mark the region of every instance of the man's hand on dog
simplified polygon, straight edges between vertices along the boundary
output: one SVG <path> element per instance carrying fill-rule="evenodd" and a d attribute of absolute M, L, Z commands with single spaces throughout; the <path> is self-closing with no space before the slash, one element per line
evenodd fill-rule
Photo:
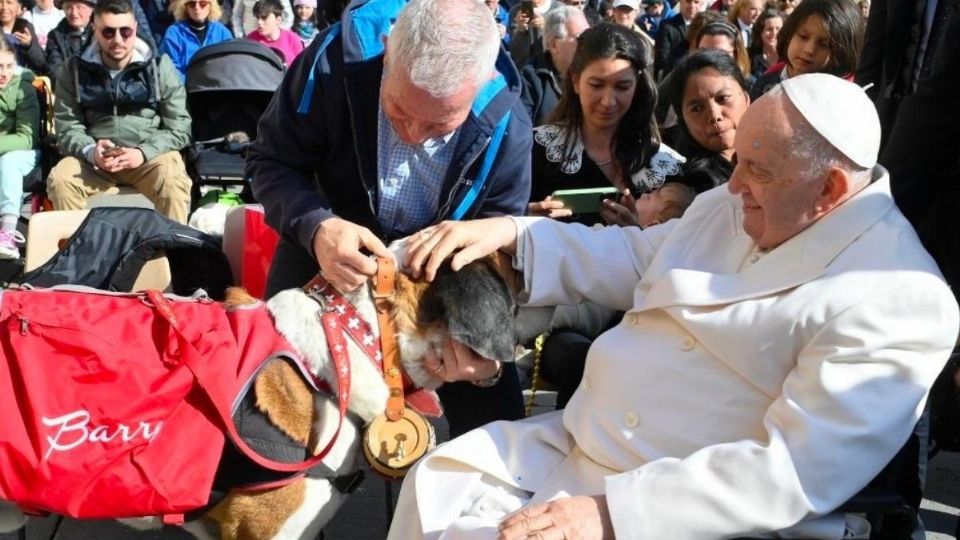
<path fill-rule="evenodd" d="M 439 267 L 444 260 L 456 251 L 451 261 L 451 268 L 456 271 L 473 261 L 500 250 L 512 253 L 516 250 L 517 229 L 512 220 L 506 217 L 492 218 L 468 221 L 447 221 L 425 229 L 410 237 L 406 265 L 414 278 L 420 278 L 422 274 L 428 282 L 433 280 Z"/>
<path fill-rule="evenodd" d="M 370 277 L 376 274 L 377 262 L 360 251 L 365 248 L 378 257 L 393 258 L 383 243 L 369 229 L 339 218 L 334 217 L 323 222 L 313 237 L 313 249 L 321 271 L 321 275 L 340 292 L 349 292 L 357 289 Z"/>
<path fill-rule="evenodd" d="M 488 359 L 477 354 L 464 344 L 452 338 L 448 338 L 444 340 L 440 357 L 429 351 L 425 357 L 423 366 L 435 376 L 442 379 L 446 382 L 465 381 L 477 381 L 489 379 L 495 376 L 500 367 L 498 361 Z"/>

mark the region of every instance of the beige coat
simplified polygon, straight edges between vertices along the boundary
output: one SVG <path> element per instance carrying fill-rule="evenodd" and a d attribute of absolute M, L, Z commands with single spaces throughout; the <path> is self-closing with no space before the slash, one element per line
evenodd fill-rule
<path fill-rule="evenodd" d="M 841 521 L 820 519 L 863 487 L 902 446 L 921 412 L 930 386 L 952 350 L 958 331 L 958 308 L 934 263 L 892 201 L 885 171 L 877 168 L 878 181 L 804 231 L 762 257 L 742 228 L 742 203 L 723 186 L 701 196 L 682 219 L 645 230 L 612 227 L 597 231 L 527 218 L 521 246 L 530 304 L 569 304 L 587 300 L 628 311 L 622 323 L 597 339 L 590 351 L 583 381 L 562 415 L 551 414 L 516 423 L 496 423 L 441 446 L 408 478 L 391 535 L 410 539 L 421 526 L 428 537 L 459 538 L 491 537 L 500 517 L 486 510 L 464 518 L 464 508 L 474 509 L 480 470 L 523 503 L 571 495 L 606 494 L 618 539 L 703 539 L 762 533 L 796 526 L 805 533 L 827 538 L 842 535 Z"/>

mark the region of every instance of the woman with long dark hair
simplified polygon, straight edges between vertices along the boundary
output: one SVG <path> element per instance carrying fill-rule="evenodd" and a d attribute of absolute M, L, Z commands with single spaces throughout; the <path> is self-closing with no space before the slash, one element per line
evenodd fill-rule
<path fill-rule="evenodd" d="M 713 49 L 703 49 L 683 59 L 672 72 L 673 83 L 670 101 L 677 115 L 682 134 L 676 146 L 689 157 L 702 156 L 720 157 L 730 162 L 734 153 L 734 140 L 740 120 L 750 103 L 748 86 L 741 69 L 727 53 Z"/>
<path fill-rule="evenodd" d="M 787 16 L 778 9 L 768 8 L 763 11 L 754 24 L 752 32 L 753 40 L 748 50 L 751 64 L 752 74 L 755 78 L 759 78 L 769 69 L 781 61 L 778 52 L 778 35 Z"/>
<path fill-rule="evenodd" d="M 638 225 L 634 201 L 643 194 L 656 190 L 671 176 L 678 174 L 683 157 L 661 143 L 653 113 L 657 97 L 656 88 L 649 74 L 652 58 L 650 47 L 629 29 L 605 23 L 584 31 L 565 80 L 561 100 L 549 122 L 535 129 L 532 161 L 533 173 L 530 213 L 558 218 L 571 216 L 573 212 L 549 196 L 557 190 L 613 186 L 622 196 L 613 195 L 602 203 L 598 213 L 576 215 L 578 221 L 592 223 L 601 221 L 609 224 Z"/>

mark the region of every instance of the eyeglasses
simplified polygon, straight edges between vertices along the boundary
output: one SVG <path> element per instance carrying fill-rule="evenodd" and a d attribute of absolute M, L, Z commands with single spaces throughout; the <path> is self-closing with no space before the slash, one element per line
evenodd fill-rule
<path fill-rule="evenodd" d="M 133 28 L 129 27 L 103 27 L 99 29 L 99 31 L 102 37 L 107 40 L 112 40 L 115 38 L 118 31 L 123 40 L 128 40 L 133 36 L 135 32 Z"/>
<path fill-rule="evenodd" d="M 194 8 L 205 9 L 210 6 L 210 2 L 205 0 L 191 0 L 184 3 L 187 8 Z"/>

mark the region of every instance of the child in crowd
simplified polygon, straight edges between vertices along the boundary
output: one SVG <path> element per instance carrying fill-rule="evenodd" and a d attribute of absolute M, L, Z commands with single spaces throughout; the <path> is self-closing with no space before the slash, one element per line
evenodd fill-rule
<path fill-rule="evenodd" d="M 864 39 L 865 25 L 864 20 L 856 3 L 848 1 L 826 0 L 803 0 L 786 20 L 778 36 L 777 50 L 780 62 L 772 67 L 755 82 L 751 91 L 751 101 L 756 100 L 774 86 L 788 78 L 807 73 L 822 72 L 852 80 L 857 67 Z"/>
<path fill-rule="evenodd" d="M 304 50 L 304 44 L 298 35 L 289 30 L 281 27 L 281 17 L 284 11 L 280 0 L 259 0 L 252 6 L 257 22 L 257 28 L 246 36 L 249 39 L 263 44 L 279 52 L 285 65 L 290 65 L 299 53 Z"/>
<path fill-rule="evenodd" d="M 64 12 L 56 7 L 53 0 L 36 0 L 36 4 L 29 10 L 23 12 L 22 17 L 28 21 L 32 22 L 37 33 L 36 37 L 37 41 L 41 48 L 45 49 L 47 41 L 48 33 L 55 28 L 65 16 Z"/>
<path fill-rule="evenodd" d="M 305 48 L 313 41 L 319 30 L 317 12 L 317 0 L 294 0 L 294 22 L 291 30 L 299 36 Z"/>
<path fill-rule="evenodd" d="M 20 255 L 17 245 L 24 243 L 24 237 L 16 229 L 23 197 L 23 178 L 37 165 L 38 153 L 36 149 L 39 126 L 39 107 L 36 92 L 31 83 L 33 79 L 32 73 L 19 67 L 16 61 L 16 53 L 7 40 L 0 39 L 0 259 L 17 259 Z"/>
<path fill-rule="evenodd" d="M 230 21 L 235 37 L 242 38 L 246 36 L 257 28 L 257 20 L 254 8 L 255 6 L 255 0 L 234 0 L 231 9 Z M 290 5 L 290 0 L 279 0 L 282 10 L 281 27 L 288 29 L 292 26 L 294 19 L 293 12 Z"/>
<path fill-rule="evenodd" d="M 672 219 L 681 217 L 686 210 L 693 202 L 695 195 L 694 190 L 685 184 L 678 182 L 667 182 L 659 188 L 649 193 L 645 193 L 635 200 L 635 205 L 639 227 L 643 228 L 662 223 Z"/>

